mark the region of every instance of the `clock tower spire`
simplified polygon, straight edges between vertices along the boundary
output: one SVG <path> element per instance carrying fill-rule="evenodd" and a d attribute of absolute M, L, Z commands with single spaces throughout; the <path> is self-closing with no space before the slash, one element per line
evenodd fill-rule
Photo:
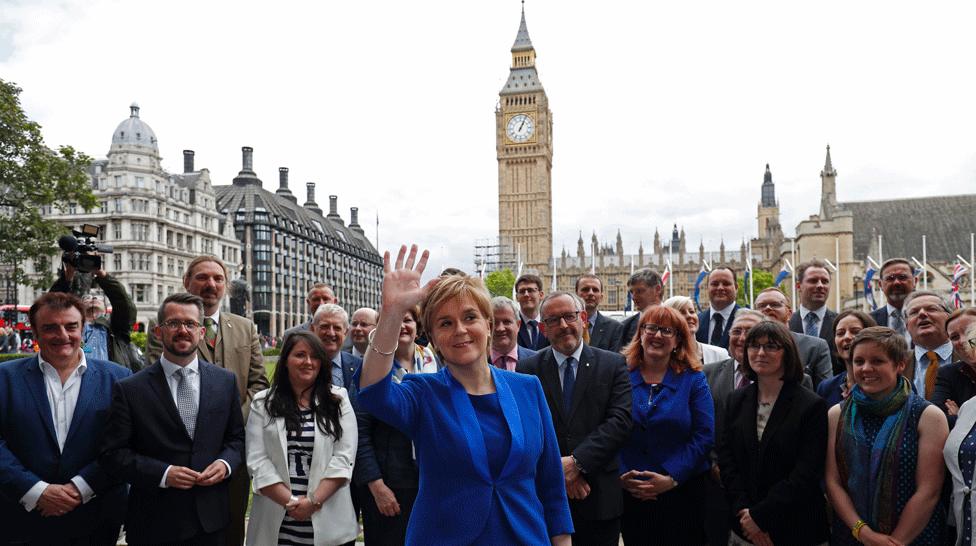
<path fill-rule="evenodd" d="M 498 164 L 499 226 L 499 243 L 513 254 L 516 248 L 520 248 L 527 268 L 542 273 L 547 271 L 552 259 L 552 204 L 551 181 L 552 157 L 552 117 L 548 107 L 548 99 L 536 69 L 536 53 L 528 32 L 523 4 L 520 25 L 511 52 L 511 65 L 508 79 L 500 92 L 496 112 L 496 155 Z"/>

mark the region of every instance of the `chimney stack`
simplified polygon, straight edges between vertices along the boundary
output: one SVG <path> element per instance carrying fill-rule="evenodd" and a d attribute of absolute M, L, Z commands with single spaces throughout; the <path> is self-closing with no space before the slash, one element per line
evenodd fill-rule
<path fill-rule="evenodd" d="M 315 182 L 306 182 L 307 190 L 307 195 L 306 204 L 315 204 L 315 199 L 314 195 L 315 191 Z"/>
<path fill-rule="evenodd" d="M 284 190 L 288 190 L 288 175 L 289 169 L 286 167 L 279 167 L 279 189 Z"/>
<path fill-rule="evenodd" d="M 194 158 L 195 152 L 192 150 L 183 150 L 184 166 L 184 173 L 189 173 L 194 172 Z"/>
<path fill-rule="evenodd" d="M 242 172 L 253 172 L 253 148 L 246 146 L 242 148 Z"/>
<path fill-rule="evenodd" d="M 359 225 L 358 224 L 358 207 L 351 207 L 350 211 L 351 215 L 350 227 Z"/>
<path fill-rule="evenodd" d="M 335 195 L 330 195 L 329 198 L 330 202 L 329 211 L 329 215 L 330 217 L 334 216 L 338 216 L 337 209 L 337 201 L 338 197 Z"/>
<path fill-rule="evenodd" d="M 246 146 L 241 148 L 242 152 L 242 169 L 234 179 L 232 184 L 239 186 L 253 185 L 262 186 L 262 181 L 256 175 L 253 169 L 253 148 Z"/>

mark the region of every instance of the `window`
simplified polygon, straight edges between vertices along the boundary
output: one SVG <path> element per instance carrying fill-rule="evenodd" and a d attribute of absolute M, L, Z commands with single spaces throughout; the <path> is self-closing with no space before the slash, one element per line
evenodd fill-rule
<path fill-rule="evenodd" d="M 122 212 L 123 210 L 122 200 L 120 198 L 116 198 L 115 200 L 114 198 L 114 212 Z"/>
<path fill-rule="evenodd" d="M 114 176 L 115 188 L 121 189 L 124 185 L 123 176 L 119 175 Z"/>
<path fill-rule="evenodd" d="M 135 176 L 135 187 L 138 189 L 144 189 L 145 187 L 145 181 L 144 177 L 139 176 Z"/>
<path fill-rule="evenodd" d="M 149 224 L 142 222 L 134 222 L 131 224 L 132 230 L 132 239 L 139 241 L 149 241 Z"/>
<path fill-rule="evenodd" d="M 67 213 L 71 215 L 73 215 L 77 213 L 77 208 L 75 203 L 73 202 L 69 202 L 68 207 L 68 209 Z"/>
<path fill-rule="evenodd" d="M 164 260 L 162 256 L 157 256 L 157 265 L 156 272 L 161 273 L 163 272 L 163 264 Z"/>
<path fill-rule="evenodd" d="M 122 227 L 121 222 L 116 221 L 112 222 L 113 238 L 117 240 L 122 239 Z"/>
<path fill-rule="evenodd" d="M 157 289 L 156 300 L 155 304 L 161 304 L 164 298 L 163 293 L 163 286 L 158 284 Z"/>
<path fill-rule="evenodd" d="M 103 214 L 104 214 L 108 213 L 109 207 L 108 202 L 103 200 L 104 201 L 100 201 L 99 206 L 99 212 Z"/>
<path fill-rule="evenodd" d="M 117 253 L 119 254 L 114 254 L 113 259 L 114 257 L 114 270 L 117 271 L 121 271 L 122 269 L 122 262 L 123 258 L 121 253 Z"/>
<path fill-rule="evenodd" d="M 132 202 L 133 212 L 139 212 L 144 213 L 148 212 L 148 200 L 142 199 L 133 199 Z"/>
<path fill-rule="evenodd" d="M 148 299 L 151 286 L 146 284 L 132 284 L 132 290 L 133 298 L 135 303 L 150 303 Z"/>

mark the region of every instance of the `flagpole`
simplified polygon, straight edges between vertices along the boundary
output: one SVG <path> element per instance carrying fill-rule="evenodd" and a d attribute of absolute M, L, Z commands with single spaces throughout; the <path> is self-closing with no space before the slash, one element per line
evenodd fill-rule
<path fill-rule="evenodd" d="M 973 267 L 970 267 L 970 278 L 971 306 L 976 307 L 976 233 L 971 233 L 971 245 L 970 264 L 973 264 Z"/>
<path fill-rule="evenodd" d="M 923 283 L 923 289 L 928 290 L 927 273 L 927 250 L 926 237 L 924 234 L 922 237 L 922 249 Z"/>
<path fill-rule="evenodd" d="M 839 268 L 841 264 L 840 261 L 839 237 L 835 237 L 835 257 L 837 268 L 835 297 L 836 305 L 835 312 L 841 312 L 841 296 L 840 283 L 841 277 Z"/>
<path fill-rule="evenodd" d="M 749 273 L 749 294 L 750 308 L 752 308 L 754 304 L 754 272 L 752 266 L 752 256 L 751 239 L 747 244 L 747 266 Z"/>
<path fill-rule="evenodd" d="M 795 272 L 796 262 L 796 238 L 794 237 L 791 241 L 791 257 L 792 261 L 791 266 L 791 271 L 792 299 L 793 304 L 796 305 L 796 289 L 797 291 L 796 284 Z"/>
<path fill-rule="evenodd" d="M 669 242 L 668 249 L 668 264 L 673 263 L 673 257 L 672 246 Z M 673 288 L 672 288 L 670 292 L 669 293 L 672 298 L 673 296 Z M 671 286 L 673 287 L 673 284 Z"/>
<path fill-rule="evenodd" d="M 672 265 L 669 259 L 666 269 L 668 273 L 669 298 L 674 298 L 674 290 Z"/>

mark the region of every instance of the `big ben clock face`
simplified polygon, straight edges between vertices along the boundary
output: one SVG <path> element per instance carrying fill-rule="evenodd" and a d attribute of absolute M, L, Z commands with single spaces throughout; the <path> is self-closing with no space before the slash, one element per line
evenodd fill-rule
<path fill-rule="evenodd" d="M 525 142 L 531 138 L 534 133 L 534 121 L 528 114 L 518 114 L 509 119 L 507 126 L 507 136 L 512 142 L 519 143 Z"/>

